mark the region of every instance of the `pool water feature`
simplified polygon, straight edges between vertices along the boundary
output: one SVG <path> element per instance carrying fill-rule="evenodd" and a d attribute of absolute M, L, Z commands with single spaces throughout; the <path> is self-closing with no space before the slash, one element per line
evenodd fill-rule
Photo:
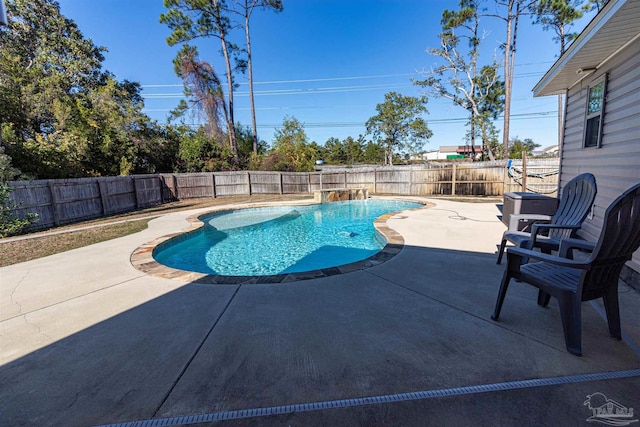
<path fill-rule="evenodd" d="M 374 229 L 373 221 L 381 215 L 424 206 L 420 203 L 392 200 L 369 200 L 353 201 L 303 206 L 285 206 L 236 210 L 207 214 L 199 218 L 204 224 L 199 230 L 165 241 L 153 251 L 153 256 L 157 262 L 176 269 L 223 276 L 264 276 L 318 270 L 351 263 L 371 257 L 383 248 L 387 241 Z"/>

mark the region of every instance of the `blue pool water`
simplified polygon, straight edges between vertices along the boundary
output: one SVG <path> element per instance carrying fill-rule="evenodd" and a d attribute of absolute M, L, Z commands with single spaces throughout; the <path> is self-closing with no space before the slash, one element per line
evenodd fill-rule
<path fill-rule="evenodd" d="M 418 203 L 387 200 L 364 200 L 305 206 L 287 206 L 246 209 L 209 214 L 199 218 L 205 225 L 201 229 L 181 237 L 172 239 L 157 247 L 153 255 L 158 262 L 173 268 L 209 274 L 239 276 L 259 276 L 308 271 L 346 264 L 368 258 L 381 250 L 387 242 L 375 232 L 373 221 L 381 215 L 422 206 Z"/>

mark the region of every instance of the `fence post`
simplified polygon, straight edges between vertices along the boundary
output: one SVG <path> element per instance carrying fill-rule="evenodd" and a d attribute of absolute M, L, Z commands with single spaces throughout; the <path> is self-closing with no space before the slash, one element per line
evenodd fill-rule
<path fill-rule="evenodd" d="M 527 192 L 527 153 L 525 152 L 523 152 L 523 191 Z"/>
<path fill-rule="evenodd" d="M 100 194 L 100 200 L 101 200 L 103 216 L 107 216 L 108 212 L 108 205 L 107 194 L 104 181 L 102 179 L 98 179 L 97 181 Z"/>
<path fill-rule="evenodd" d="M 409 189 L 408 193 L 411 194 L 413 194 L 413 186 L 414 188 L 413 179 L 413 168 L 410 168 L 409 171 Z"/>
<path fill-rule="evenodd" d="M 508 162 L 510 161 L 507 161 L 507 163 L 504 168 L 503 179 L 503 197 L 506 192 L 507 192 L 509 183 L 509 169 Z"/>
<path fill-rule="evenodd" d="M 283 176 L 282 172 L 278 172 L 279 186 L 279 194 L 282 195 L 283 193 Z"/>
<path fill-rule="evenodd" d="M 374 174 L 373 189 L 373 193 L 376 194 L 377 192 L 377 167 L 374 167 Z"/>
<path fill-rule="evenodd" d="M 51 201 L 52 205 L 52 210 L 54 223 L 55 227 L 59 225 L 58 201 L 54 188 L 55 184 L 49 180 L 47 184 L 50 192 Z"/>
<path fill-rule="evenodd" d="M 166 185 L 164 177 L 160 174 L 158 174 L 158 178 L 160 182 L 160 196 L 161 204 L 165 204 L 164 189 Z"/>
<path fill-rule="evenodd" d="M 176 199 L 176 200 L 180 200 L 179 195 L 178 184 L 178 180 L 176 174 L 173 174 L 172 177 L 173 177 L 173 181 L 174 195 Z"/>
<path fill-rule="evenodd" d="M 320 190 L 323 190 L 323 172 L 324 171 L 320 170 Z"/>
<path fill-rule="evenodd" d="M 248 190 L 248 195 L 251 196 L 251 181 L 250 174 L 248 171 L 246 174 Z"/>
<path fill-rule="evenodd" d="M 136 209 L 139 209 L 140 207 L 140 202 L 139 198 L 137 181 L 135 177 L 134 176 L 130 177 L 132 178 L 133 184 L 134 194 Z"/>
<path fill-rule="evenodd" d="M 213 173 L 211 174 L 212 178 L 212 192 L 213 198 L 216 198 L 216 189 L 215 174 Z"/>
<path fill-rule="evenodd" d="M 456 179 L 456 163 L 453 163 L 452 174 L 452 186 L 451 195 L 454 196 L 455 196 L 456 192 L 455 193 Z"/>
<path fill-rule="evenodd" d="M 345 169 L 344 174 L 344 187 L 345 189 L 348 188 L 347 185 L 347 172 Z"/>

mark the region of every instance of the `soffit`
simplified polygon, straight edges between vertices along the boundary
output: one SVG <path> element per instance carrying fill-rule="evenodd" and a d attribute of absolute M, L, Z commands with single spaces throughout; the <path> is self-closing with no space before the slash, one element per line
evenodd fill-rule
<path fill-rule="evenodd" d="M 534 96 L 542 96 L 562 93 L 603 66 L 611 58 L 613 54 L 632 43 L 637 46 L 640 39 L 640 0 L 611 0 L 605 7 L 589 24 L 585 29 L 536 85 L 533 89 Z M 588 70 L 581 73 L 579 70 Z"/>

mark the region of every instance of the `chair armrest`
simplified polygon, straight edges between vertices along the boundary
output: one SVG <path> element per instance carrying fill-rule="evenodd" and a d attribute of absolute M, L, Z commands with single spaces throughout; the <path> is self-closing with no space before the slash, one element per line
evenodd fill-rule
<path fill-rule="evenodd" d="M 533 223 L 531 233 L 532 236 L 531 247 L 535 247 L 536 243 L 536 239 L 539 231 L 543 230 L 560 229 L 570 229 L 576 231 L 582 227 L 579 225 L 569 225 L 555 224 L 551 224 Z"/>
<path fill-rule="evenodd" d="M 508 230 L 518 230 L 518 225 L 520 221 L 525 220 L 530 222 L 551 221 L 552 216 L 548 215 L 538 214 L 512 214 L 509 218 Z"/>
<path fill-rule="evenodd" d="M 526 249 L 515 247 L 508 247 L 507 250 L 508 259 L 517 258 L 516 262 L 518 270 L 520 266 L 522 258 L 529 258 L 530 260 L 534 260 L 546 262 L 556 265 L 579 269 L 588 270 L 591 268 L 591 264 L 583 261 L 574 260 Z M 511 262 L 508 263 L 508 268 L 510 268 Z"/>
<path fill-rule="evenodd" d="M 560 243 L 559 253 L 558 256 L 565 258 L 569 258 L 571 254 L 569 253 L 573 249 L 579 249 L 591 252 L 595 249 L 595 243 L 584 240 L 572 238 L 568 238 L 566 239 L 562 239 Z"/>

